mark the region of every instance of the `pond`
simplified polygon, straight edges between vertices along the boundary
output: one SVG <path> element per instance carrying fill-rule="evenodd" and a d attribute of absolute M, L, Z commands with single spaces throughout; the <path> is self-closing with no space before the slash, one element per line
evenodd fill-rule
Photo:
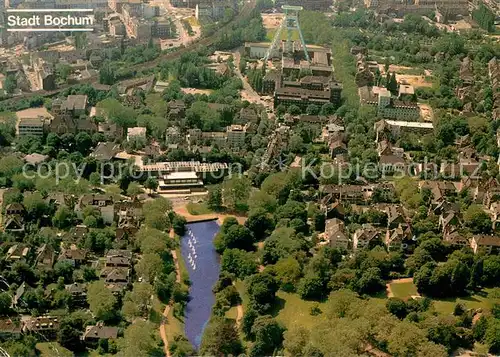
<path fill-rule="evenodd" d="M 213 239 L 218 232 L 220 228 L 216 220 L 202 222 L 191 223 L 186 226 L 186 234 L 182 237 L 181 244 L 181 252 L 187 268 L 191 282 L 190 292 L 190 299 L 187 305 L 185 315 L 185 329 L 186 335 L 190 342 L 198 349 L 201 343 L 203 331 L 211 315 L 211 309 L 215 302 L 215 297 L 211 289 L 218 279 L 220 270 L 218 257 L 213 244 Z"/>

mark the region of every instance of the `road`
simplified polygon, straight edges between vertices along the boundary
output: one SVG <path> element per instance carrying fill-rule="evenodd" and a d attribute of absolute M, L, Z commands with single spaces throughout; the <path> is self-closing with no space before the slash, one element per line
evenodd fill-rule
<path fill-rule="evenodd" d="M 241 94 L 243 100 L 247 100 L 251 103 L 254 103 L 262 105 L 265 107 L 269 107 L 269 104 L 262 100 L 258 93 L 253 89 L 241 72 L 239 66 L 241 55 L 239 51 L 235 51 L 233 54 L 235 66 L 235 71 L 236 75 L 240 78 L 243 84 L 243 89 Z"/>
<path fill-rule="evenodd" d="M 165 52 L 155 59 L 150 61 L 130 66 L 128 69 L 132 71 L 142 71 L 155 68 L 162 62 L 168 60 L 173 60 L 179 58 L 182 54 L 190 52 L 197 49 L 199 46 L 206 47 L 211 47 L 217 38 L 217 34 L 212 35 L 207 37 L 201 38 L 197 41 L 191 43 L 187 46 L 178 48 L 176 51 L 169 52 Z M 66 89 L 67 89 L 75 85 L 72 84 L 68 84 L 51 91 L 40 91 L 22 94 L 13 98 L 5 99 L 0 100 L 0 102 L 4 102 L 8 101 L 15 102 L 37 96 L 51 97 Z M 236 17 L 227 24 L 221 26 L 220 30 L 222 30 L 232 25 L 232 24 L 249 15 L 256 5 L 256 0 L 249 0 L 245 2 L 243 7 Z M 80 84 L 99 84 L 99 76 L 98 74 L 77 82 Z"/>

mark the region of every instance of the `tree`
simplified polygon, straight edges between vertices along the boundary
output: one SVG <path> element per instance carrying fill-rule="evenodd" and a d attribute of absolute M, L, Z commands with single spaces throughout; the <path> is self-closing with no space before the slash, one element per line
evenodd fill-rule
<path fill-rule="evenodd" d="M 280 288 L 285 291 L 293 291 L 295 287 L 299 281 L 302 273 L 301 267 L 299 263 L 296 259 L 292 257 L 287 257 L 289 258 L 282 259 L 277 262 L 273 268 L 274 273 L 276 274 L 276 278 L 280 284 Z"/>
<path fill-rule="evenodd" d="M 398 85 L 395 73 L 393 71 L 389 78 L 389 72 L 388 74 L 389 80 L 386 87 L 392 94 L 396 94 L 398 91 Z"/>
<path fill-rule="evenodd" d="M 300 115 L 302 112 L 301 108 L 293 104 L 288 107 L 287 112 L 292 115 Z"/>
<path fill-rule="evenodd" d="M 255 336 L 255 341 L 250 350 L 249 355 L 255 357 L 270 355 L 272 355 L 274 351 L 278 350 L 282 347 L 283 339 L 283 334 L 285 330 L 278 322 L 269 315 L 256 317 L 251 331 L 253 336 Z"/>
<path fill-rule="evenodd" d="M 253 307 L 257 312 L 264 313 L 268 312 L 271 308 L 274 302 L 276 297 L 276 293 L 278 289 L 278 285 L 274 277 L 268 273 L 264 272 L 253 275 L 249 278 L 246 283 L 247 287 L 247 292 L 249 296 L 250 301 Z"/>
<path fill-rule="evenodd" d="M 259 241 L 264 239 L 271 233 L 275 226 L 271 215 L 270 215 L 263 209 L 259 209 L 251 212 L 246 222 L 245 221 L 245 226 L 249 229 L 255 239 L 255 240 Z"/>
<path fill-rule="evenodd" d="M 228 273 L 233 274 L 237 277 L 241 279 L 256 273 L 258 267 L 253 254 L 239 249 L 226 249 L 223 253 L 221 259 L 221 270 Z"/>
<path fill-rule="evenodd" d="M 494 32 L 495 28 L 495 16 L 493 12 L 487 7 L 482 2 L 477 9 L 472 12 L 472 16 L 473 18 L 478 24 L 481 28 L 489 32 Z"/>
<path fill-rule="evenodd" d="M 128 187 L 127 190 L 127 195 L 131 197 L 133 197 L 137 196 L 143 192 L 143 191 L 139 184 L 135 183 L 136 182 L 131 182 Z"/>
<path fill-rule="evenodd" d="M 52 222 L 55 227 L 60 228 L 65 228 L 71 225 L 75 218 L 75 216 L 74 212 L 70 211 L 66 206 L 60 206 L 55 213 L 52 219 Z"/>
<path fill-rule="evenodd" d="M 306 108 L 306 113 L 309 115 L 318 115 L 320 111 L 321 107 L 320 109 L 317 105 L 311 104 Z"/>
<path fill-rule="evenodd" d="M 489 347 L 489 351 L 494 354 L 498 354 L 500 351 L 500 320 L 496 319 L 488 319 L 487 327 L 485 333 L 484 337 L 484 341 Z"/>
<path fill-rule="evenodd" d="M 243 176 L 232 176 L 234 177 L 225 180 L 222 185 L 222 191 L 223 199 L 225 204 L 230 210 L 239 211 L 244 211 L 248 210 L 247 203 L 250 193 L 251 187 L 251 183 L 249 179 Z"/>
<path fill-rule="evenodd" d="M 4 292 L 0 293 L 0 316 L 6 316 L 11 310 L 12 299 L 8 293 L 7 292 Z"/>
<path fill-rule="evenodd" d="M 490 232 L 492 227 L 492 223 L 488 213 L 485 212 L 480 205 L 471 205 L 464 214 L 464 222 L 466 226 L 470 228 L 473 233 L 482 233 L 486 234 Z"/>
<path fill-rule="evenodd" d="M 405 318 L 408 313 L 406 304 L 402 299 L 391 297 L 386 302 L 386 307 L 388 311 L 400 319 L 401 319 Z"/>
<path fill-rule="evenodd" d="M 107 321 L 113 319 L 116 315 L 116 306 L 117 302 L 116 298 L 108 288 L 106 287 L 104 282 L 99 280 L 91 283 L 88 288 L 87 297 L 87 302 L 89 303 L 89 307 L 92 312 L 97 319 Z"/>
<path fill-rule="evenodd" d="M 222 252 L 226 249 L 236 248 L 246 250 L 253 250 L 253 239 L 251 231 L 247 227 L 237 224 L 239 225 L 234 225 L 228 228 L 226 232 L 220 232 L 215 239 L 214 242 L 215 247 L 218 252 Z"/>
<path fill-rule="evenodd" d="M 158 188 L 158 181 L 153 177 L 148 177 L 145 182 L 144 185 L 144 187 L 150 190 L 150 194 Z"/>
<path fill-rule="evenodd" d="M 3 84 L 3 87 L 6 93 L 9 94 L 13 94 L 14 92 L 17 88 L 17 80 L 15 75 L 11 74 L 7 75 Z"/>
<path fill-rule="evenodd" d="M 150 307 L 151 301 L 151 297 L 153 294 L 153 287 L 148 283 L 143 282 L 141 283 L 135 283 L 133 287 L 132 291 L 126 293 L 124 298 L 122 310 L 123 314 L 129 321 L 133 321 L 137 317 L 146 317 Z"/>
<path fill-rule="evenodd" d="M 153 323 L 139 319 L 125 329 L 123 339 L 119 340 L 120 350 L 120 354 L 126 357 L 151 356 L 159 356 L 164 354 L 160 345 L 160 337 L 158 333 L 157 328 Z"/>
<path fill-rule="evenodd" d="M 306 347 L 310 340 L 310 334 L 308 329 L 302 326 L 293 325 L 288 329 L 284 332 L 284 339 L 283 344 L 286 351 L 288 351 L 291 356 L 305 356 L 304 351 Z"/>
<path fill-rule="evenodd" d="M 210 209 L 216 211 L 221 209 L 222 205 L 222 190 L 220 185 L 218 185 L 211 187 L 208 191 L 208 195 L 207 204 Z"/>
<path fill-rule="evenodd" d="M 154 281 L 155 277 L 163 271 L 163 260 L 158 254 L 154 253 L 148 253 L 144 254 L 140 261 L 137 263 L 136 268 L 137 274 L 142 277 L 147 281 L 152 282 Z"/>
<path fill-rule="evenodd" d="M 182 236 L 185 234 L 187 221 L 185 217 L 180 215 L 176 214 L 172 220 L 172 227 L 176 235 Z"/>
<path fill-rule="evenodd" d="M 217 355 L 222 356 L 233 355 L 237 355 L 244 351 L 235 325 L 235 321 L 230 319 L 219 317 L 215 318 L 212 318 L 205 329 L 202 339 L 199 353 L 202 355 Z"/>
<path fill-rule="evenodd" d="M 173 342 L 169 343 L 169 350 L 172 357 L 184 357 L 191 356 L 196 354 L 196 352 L 188 339 L 181 335 L 176 335 Z"/>
<path fill-rule="evenodd" d="M 82 311 L 78 311 L 70 314 L 64 317 L 61 322 L 59 329 L 57 333 L 57 340 L 62 346 L 70 349 L 73 351 L 77 351 L 81 350 L 84 346 L 82 343 L 81 336 L 84 332 L 85 326 L 91 319 L 88 314 Z"/>
<path fill-rule="evenodd" d="M 254 212 L 262 209 L 267 212 L 272 213 L 276 210 L 277 202 L 275 197 L 267 193 L 262 190 L 258 190 L 252 192 L 248 201 L 250 214 Z"/>
<path fill-rule="evenodd" d="M 43 214 L 47 213 L 47 206 L 42 196 L 39 192 L 30 193 L 25 195 L 23 200 L 23 204 L 28 214 L 35 219 L 40 218 Z"/>

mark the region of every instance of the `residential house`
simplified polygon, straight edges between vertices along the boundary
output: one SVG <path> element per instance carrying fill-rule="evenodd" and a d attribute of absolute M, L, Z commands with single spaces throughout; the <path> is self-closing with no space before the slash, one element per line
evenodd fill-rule
<path fill-rule="evenodd" d="M 483 251 L 489 254 L 498 254 L 500 251 L 500 236 L 484 235 L 474 235 L 470 242 L 470 246 L 476 255 L 479 251 Z"/>
<path fill-rule="evenodd" d="M 110 267 L 106 266 L 106 267 L 102 269 L 100 274 L 100 278 L 103 279 L 106 284 L 107 288 L 111 290 L 115 294 L 121 294 L 127 287 L 130 281 L 130 273 L 131 269 L 124 267 Z"/>
<path fill-rule="evenodd" d="M 407 251 L 412 249 L 416 242 L 409 226 L 398 225 L 396 228 L 386 230 L 385 243 L 389 251 L 398 251 L 400 250 Z"/>
<path fill-rule="evenodd" d="M 403 226 L 404 227 L 408 226 L 408 224 L 407 219 L 402 207 L 400 206 L 393 205 L 389 205 L 385 210 L 386 215 L 387 213 L 388 220 L 387 225 L 389 229 L 393 229 L 399 226 Z"/>
<path fill-rule="evenodd" d="M 486 191 L 485 192 L 484 198 L 483 200 L 483 204 L 488 207 L 489 206 L 494 202 L 498 201 L 500 198 L 500 184 L 498 180 L 496 178 L 492 177 L 487 180 L 482 186 L 482 190 Z"/>
<path fill-rule="evenodd" d="M 74 283 L 66 285 L 65 286 L 65 290 L 69 292 L 71 295 L 72 299 L 72 303 L 79 306 L 83 306 L 87 304 L 87 284 L 74 282 Z"/>
<path fill-rule="evenodd" d="M 169 114 L 168 112 L 168 118 L 171 120 L 179 120 L 185 117 L 186 106 L 184 102 L 181 100 L 173 100 L 168 103 Z"/>
<path fill-rule="evenodd" d="M 326 195 L 321 201 L 320 207 L 323 212 L 324 212 L 327 219 L 334 218 L 336 218 L 343 219 L 345 215 L 345 209 L 341 202 L 333 198 L 332 195 Z"/>
<path fill-rule="evenodd" d="M 89 228 L 82 224 L 81 225 L 77 225 L 76 227 L 69 229 L 71 230 L 67 233 L 66 233 L 64 237 L 65 241 L 74 242 L 76 242 L 75 243 L 84 241 L 86 237 L 89 232 Z"/>
<path fill-rule="evenodd" d="M 471 240 L 456 227 L 455 226 L 451 226 L 451 227 L 443 232 L 443 240 L 452 246 L 459 249 L 466 246 L 470 246 L 471 242 Z"/>
<path fill-rule="evenodd" d="M 320 188 L 323 193 L 331 195 L 333 199 L 334 199 L 351 203 L 356 203 L 361 204 L 366 202 L 368 194 L 372 191 L 372 188 L 367 186 L 349 185 L 326 185 Z"/>
<path fill-rule="evenodd" d="M 404 171 L 406 167 L 406 163 L 403 157 L 394 155 L 390 154 L 392 155 L 384 155 L 380 156 L 379 161 L 381 172 L 384 174 L 392 174 L 397 171 L 398 172 L 402 172 Z"/>
<path fill-rule="evenodd" d="M 68 133 L 76 134 L 80 132 L 86 132 L 90 134 L 97 132 L 98 128 L 95 122 L 86 117 L 87 111 L 88 99 L 86 95 L 70 95 L 64 100 L 57 99 L 52 102 L 52 111 L 54 118 L 50 124 L 50 131 L 60 135 Z"/>
<path fill-rule="evenodd" d="M 112 142 L 99 142 L 98 144 L 90 154 L 89 156 L 99 161 L 110 161 L 115 158 L 118 153 L 122 151 L 119 144 Z"/>
<path fill-rule="evenodd" d="M 12 266 L 15 262 L 26 262 L 29 258 L 30 249 L 28 246 L 21 244 L 15 244 L 9 248 L 6 255 L 5 259 L 8 266 Z"/>
<path fill-rule="evenodd" d="M 23 333 L 32 333 L 36 335 L 41 335 L 50 340 L 54 339 L 56 336 L 60 326 L 60 317 L 54 316 L 40 316 L 36 317 L 28 317 L 25 321 L 22 329 Z"/>
<path fill-rule="evenodd" d="M 404 155 L 404 149 L 396 147 L 393 147 L 391 143 L 387 140 L 383 140 L 377 143 L 377 152 L 380 157 L 383 156 L 394 156 L 403 157 Z"/>
<path fill-rule="evenodd" d="M 102 323 L 104 322 L 99 322 L 95 325 L 90 325 L 86 327 L 85 331 L 81 337 L 82 341 L 86 342 L 88 344 L 96 346 L 100 340 L 104 340 L 115 339 L 118 337 L 118 327 L 106 326 Z"/>
<path fill-rule="evenodd" d="M 8 204 L 5 209 L 4 223 L 3 226 L 5 231 L 8 232 L 17 233 L 24 232 L 24 220 L 25 210 L 23 205 L 19 203 L 15 202 L 14 203 Z"/>
<path fill-rule="evenodd" d="M 347 232 L 345 228 L 344 222 L 336 218 L 326 220 L 325 225 L 325 233 L 324 237 L 331 247 L 344 249 L 345 250 L 349 249 L 350 241 Z"/>
<path fill-rule="evenodd" d="M 353 250 L 355 251 L 361 249 L 368 248 L 372 246 L 376 245 L 381 242 L 381 232 L 377 229 L 370 225 L 364 224 L 363 226 L 355 231 L 353 235 Z"/>
<path fill-rule="evenodd" d="M 68 248 L 62 248 L 58 258 L 58 261 L 66 261 L 70 262 L 73 266 L 78 267 L 86 263 L 87 259 L 87 253 L 88 253 L 86 249 L 77 248 L 75 245 L 72 245 Z"/>
<path fill-rule="evenodd" d="M 16 340 L 21 338 L 22 330 L 22 322 L 18 319 L 14 320 L 8 317 L 0 319 L 0 338 L 3 340 Z"/>
<path fill-rule="evenodd" d="M 132 263 L 133 254 L 130 250 L 126 250 L 110 249 L 106 255 L 105 267 L 131 267 Z"/>
<path fill-rule="evenodd" d="M 97 209 L 101 214 L 104 223 L 108 224 L 112 224 L 114 220 L 114 204 L 112 195 L 96 194 L 87 194 L 80 197 L 80 199 L 75 207 L 75 211 L 79 219 L 83 219 L 83 212 L 85 208 L 89 207 Z"/>
<path fill-rule="evenodd" d="M 346 144 L 340 139 L 341 140 L 337 139 L 336 140 L 332 140 L 329 144 L 330 156 L 332 158 L 334 158 L 339 155 L 347 154 L 348 152 Z"/>
<path fill-rule="evenodd" d="M 448 212 L 443 212 L 439 217 L 439 227 L 442 231 L 443 233 L 445 232 L 449 232 L 453 230 L 453 227 L 458 227 L 460 223 L 460 220 L 459 213 L 454 211 L 446 211 Z"/>
<path fill-rule="evenodd" d="M 40 270 L 48 270 L 52 269 L 52 267 L 55 261 L 55 251 L 53 247 L 47 244 L 43 244 L 42 246 L 37 249 L 35 264 L 36 268 Z"/>
<path fill-rule="evenodd" d="M 180 128 L 176 126 L 172 126 L 172 127 L 167 128 L 165 138 L 166 143 L 169 144 L 179 144 L 182 140 Z"/>

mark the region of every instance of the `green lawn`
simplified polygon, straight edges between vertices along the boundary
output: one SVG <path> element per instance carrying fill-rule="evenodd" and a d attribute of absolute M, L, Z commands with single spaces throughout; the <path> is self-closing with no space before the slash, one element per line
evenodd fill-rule
<path fill-rule="evenodd" d="M 188 203 L 187 203 L 186 207 L 188 211 L 191 215 L 199 215 L 210 214 L 214 212 L 208 208 L 206 204 L 207 203 L 196 203 L 190 202 Z"/>
<path fill-rule="evenodd" d="M 268 41 L 272 41 L 277 30 L 278 29 L 269 29 L 268 28 L 266 37 Z M 291 37 L 293 42 L 294 41 L 299 40 L 299 34 L 297 31 L 293 31 Z M 287 33 L 286 31 L 282 31 L 281 36 L 280 35 L 281 40 L 286 40 L 287 38 Z"/>
<path fill-rule="evenodd" d="M 445 314 L 452 314 L 457 303 L 463 304 L 468 309 L 477 309 L 490 310 L 494 303 L 500 303 L 500 296 L 491 293 L 495 290 L 493 289 L 485 289 L 476 294 L 466 297 L 443 299 L 432 299 L 435 310 L 440 313 Z M 406 299 L 413 295 L 418 295 L 416 286 L 412 283 L 391 283 L 391 289 L 395 297 Z"/>
<path fill-rule="evenodd" d="M 173 312 L 173 308 L 171 308 L 167 317 L 167 321 L 165 330 L 166 330 L 167 339 L 169 342 L 173 341 L 175 336 L 180 335 L 181 335 L 185 336 L 184 329 L 184 323 L 175 317 L 174 318 Z"/>
<path fill-rule="evenodd" d="M 73 352 L 63 347 L 57 342 L 45 342 L 41 343 L 36 343 L 36 348 L 39 353 L 39 357 L 51 357 L 55 356 L 66 357 L 70 357 L 74 356 Z"/>
<path fill-rule="evenodd" d="M 433 299 L 433 304 L 436 310 L 437 311 L 444 314 L 449 314 L 453 313 L 454 308 L 457 303 L 461 303 L 468 309 L 477 309 L 490 310 L 494 303 L 500 303 L 500 298 L 491 296 L 490 294 L 493 289 L 485 289 L 480 292 L 471 296 L 451 299 Z"/>
<path fill-rule="evenodd" d="M 323 310 L 325 304 L 312 301 L 304 301 L 296 294 L 280 291 L 277 293 L 279 309 L 277 312 L 276 319 L 288 328 L 299 325 L 304 327 L 310 329 L 319 321 L 321 320 L 323 315 L 312 316 L 310 313 L 312 307 L 318 304 L 321 310 Z"/>
<path fill-rule="evenodd" d="M 416 287 L 413 283 L 409 282 L 407 283 L 394 283 L 390 285 L 392 291 L 394 295 L 394 297 L 402 298 L 403 299 L 411 297 L 413 295 L 419 295 Z"/>
<path fill-rule="evenodd" d="M 180 275 L 181 280 L 181 284 L 186 285 L 185 282 L 184 284 L 185 279 L 189 279 L 189 275 L 185 262 L 181 253 L 181 252 L 180 248 L 177 248 L 176 251 L 178 261 L 179 265 Z"/>

